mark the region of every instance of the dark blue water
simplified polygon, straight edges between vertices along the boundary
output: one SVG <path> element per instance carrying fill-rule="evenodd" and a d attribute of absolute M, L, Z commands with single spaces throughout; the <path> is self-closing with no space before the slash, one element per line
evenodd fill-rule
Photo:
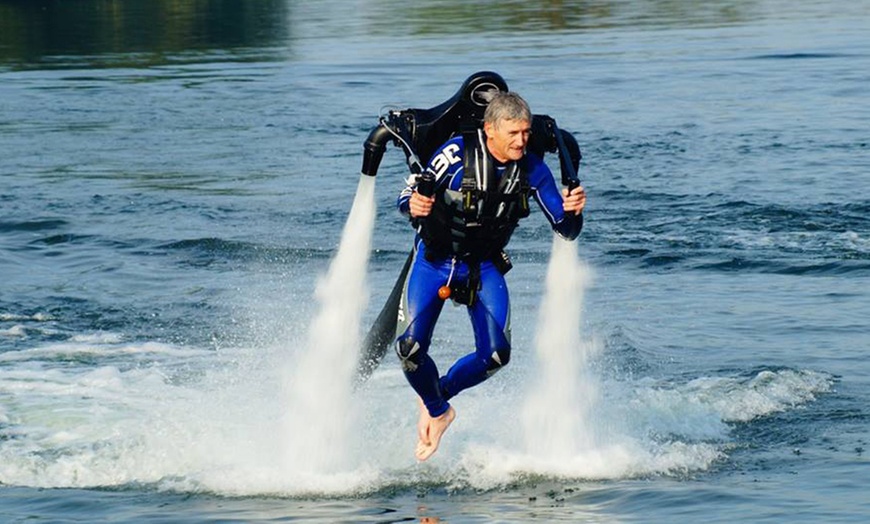
<path fill-rule="evenodd" d="M 868 516 L 868 315 L 870 308 L 869 132 L 870 4 L 832 1 L 803 6 L 772 0 L 718 3 L 528 2 L 238 2 L 45 2 L 0 3 L 0 521 L 120 521 L 513 522 L 542 521 L 865 521 Z M 435 459 L 422 466 L 413 461 L 415 401 L 391 358 L 353 398 L 354 423 L 335 463 L 312 470 L 291 457 L 298 436 L 330 417 L 294 418 L 298 363 L 309 347 L 319 285 L 335 254 L 357 190 L 363 141 L 384 107 L 430 107 L 451 96 L 468 74 L 495 69 L 541 113 L 575 133 L 585 156 L 580 171 L 590 198 L 578 254 L 588 266 L 577 351 L 589 357 L 574 411 L 554 404 L 552 410 L 581 422 L 574 452 L 553 459 L 530 444 L 521 416 L 544 369 L 533 348 L 553 236 L 540 212 L 524 222 L 511 244 L 514 358 L 509 368 L 456 402 L 460 416 Z M 407 253 L 412 233 L 391 206 L 406 174 L 399 151 L 389 150 L 374 187 L 377 210 L 362 325 L 372 322 Z M 447 308 L 434 337 L 442 360 L 462 352 L 472 336 L 463 311 Z M 339 389 L 328 377 L 315 376 L 312 396 Z"/>

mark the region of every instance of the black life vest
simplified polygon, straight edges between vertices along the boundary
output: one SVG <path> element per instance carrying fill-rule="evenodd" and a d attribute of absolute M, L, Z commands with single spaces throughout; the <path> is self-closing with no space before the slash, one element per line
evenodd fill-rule
<path fill-rule="evenodd" d="M 420 234 L 431 254 L 442 257 L 456 256 L 469 261 L 491 260 L 497 257 L 507 244 L 520 219 L 529 216 L 529 198 L 530 188 L 526 158 L 505 165 L 502 177 L 497 177 L 495 161 L 486 146 L 486 138 L 483 130 L 477 129 L 463 133 L 464 145 L 462 190 L 457 191 L 442 186 L 436 193 L 436 198 L 431 214 L 421 221 Z"/>

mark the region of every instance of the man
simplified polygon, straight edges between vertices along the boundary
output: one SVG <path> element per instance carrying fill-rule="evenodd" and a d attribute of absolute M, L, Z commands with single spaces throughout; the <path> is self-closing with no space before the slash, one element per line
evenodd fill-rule
<path fill-rule="evenodd" d="M 538 156 L 525 152 L 531 129 L 532 115 L 527 103 L 516 93 L 496 93 L 486 108 L 483 127 L 453 138 L 436 150 L 427 168 L 427 174 L 434 177 L 434 195 L 425 197 L 416 178 L 412 177 L 398 199 L 399 210 L 410 217 L 417 227 L 414 258 L 405 285 L 399 312 L 396 347 L 406 378 L 420 398 L 420 415 L 415 456 L 423 462 L 437 450 L 443 435 L 457 415 L 449 400 L 464 390 L 479 384 L 508 363 L 510 356 L 510 316 L 509 297 L 504 275 L 510 268 L 510 261 L 503 250 L 519 220 L 528 215 L 528 197 L 533 196 L 557 233 L 572 241 L 580 234 L 586 198 L 583 187 L 560 192 L 550 170 Z M 457 360 L 442 377 L 428 351 L 435 324 L 447 297 L 467 306 L 475 337 L 475 351 Z"/>

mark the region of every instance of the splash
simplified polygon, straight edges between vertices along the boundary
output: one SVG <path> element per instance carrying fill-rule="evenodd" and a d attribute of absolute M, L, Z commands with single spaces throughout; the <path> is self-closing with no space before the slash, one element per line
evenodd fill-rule
<path fill-rule="evenodd" d="M 281 346 L 225 348 L 218 352 L 189 350 L 153 343 L 125 343 L 120 335 L 79 334 L 64 342 L 0 355 L 0 442 L 0 484 L 58 487 L 145 484 L 177 491 L 211 491 L 224 494 L 353 493 L 376 481 L 377 473 L 363 463 L 365 456 L 353 453 L 354 410 L 352 388 L 358 352 L 360 318 L 367 300 L 365 280 L 375 214 L 373 177 L 362 177 L 336 255 L 316 287 L 317 310 L 303 343 L 285 342 Z M 287 359 L 288 346 L 296 351 Z"/>
<path fill-rule="evenodd" d="M 526 452 L 532 457 L 556 463 L 594 448 L 595 444 L 589 417 L 597 397 L 597 388 L 594 378 L 588 369 L 588 362 L 595 352 L 594 345 L 581 340 L 579 327 L 585 289 L 589 280 L 588 271 L 577 255 L 576 244 L 555 236 L 546 278 L 546 291 L 541 307 L 535 341 L 539 369 L 537 383 L 528 396 L 523 411 L 523 418 Z"/>
<path fill-rule="evenodd" d="M 183 492 L 212 492 L 228 495 L 358 495 L 398 486 L 416 487 L 420 481 L 498 490 L 532 476 L 596 479 L 616 479 L 707 470 L 728 452 L 733 424 L 750 424 L 773 413 L 795 409 L 831 390 L 836 378 L 824 373 L 797 369 L 766 368 L 732 376 L 701 376 L 687 382 L 671 377 L 597 376 L 592 365 L 599 347 L 580 331 L 583 305 L 591 278 L 573 243 L 555 239 L 535 339 L 538 365 L 527 368 L 535 379 L 504 384 L 513 402 L 493 403 L 492 383 L 464 397 L 460 418 L 441 453 L 422 471 L 414 462 L 408 437 L 414 435 L 415 403 L 398 366 L 384 367 L 364 391 L 352 392 L 361 312 L 366 300 L 365 277 L 374 219 L 374 179 L 362 180 L 336 255 L 316 289 L 317 312 L 288 364 L 287 344 L 221 348 L 217 351 L 126 340 L 122 333 L 77 333 L 67 340 L 0 354 L 0 484 L 48 487 L 145 486 Z M 30 315 L 7 314 L 8 321 L 39 329 Z M 520 428 L 515 426 L 517 404 L 522 406 Z"/>
<path fill-rule="evenodd" d="M 342 235 L 340 245 L 327 273 L 319 280 L 316 292 L 319 310 L 310 327 L 307 345 L 295 358 L 289 380 L 285 429 L 287 438 L 286 466 L 295 472 L 324 473 L 338 472 L 347 466 L 350 432 L 353 426 L 352 387 L 359 351 L 360 320 L 368 297 L 365 281 L 375 215 L 374 190 L 374 177 L 361 176 L 355 199 Z"/>

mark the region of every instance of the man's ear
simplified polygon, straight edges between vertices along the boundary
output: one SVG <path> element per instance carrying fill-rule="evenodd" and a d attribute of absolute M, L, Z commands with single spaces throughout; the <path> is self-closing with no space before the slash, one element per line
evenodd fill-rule
<path fill-rule="evenodd" d="M 483 127 L 483 129 L 487 138 L 491 137 L 493 133 L 493 124 L 490 122 L 484 122 Z"/>

